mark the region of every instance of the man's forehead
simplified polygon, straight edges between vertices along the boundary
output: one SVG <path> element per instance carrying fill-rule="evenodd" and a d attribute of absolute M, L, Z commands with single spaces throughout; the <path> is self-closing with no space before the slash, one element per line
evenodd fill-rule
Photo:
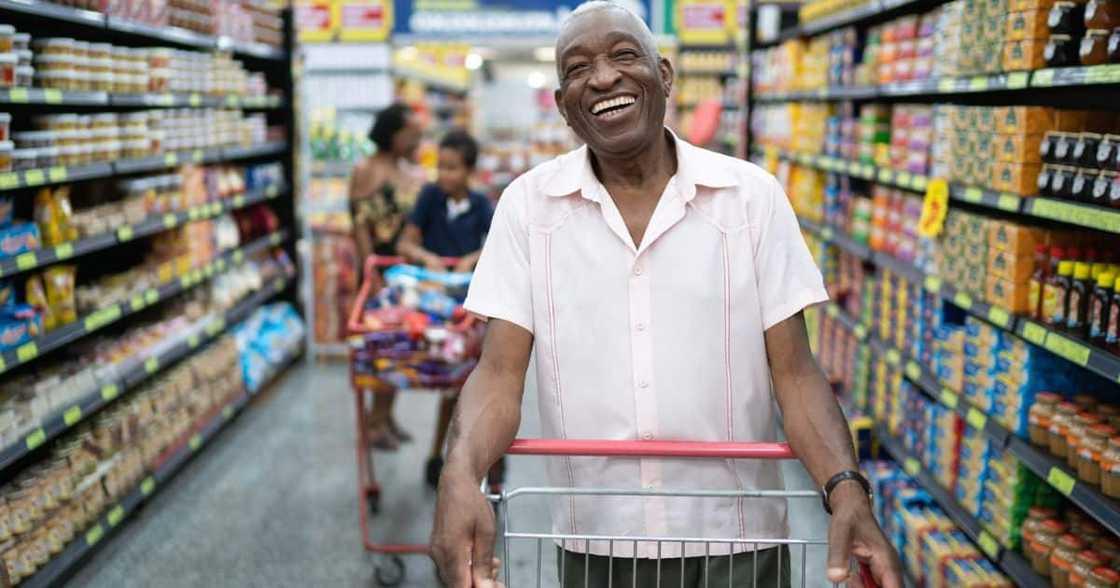
<path fill-rule="evenodd" d="M 630 40 L 643 45 L 643 24 L 636 17 L 624 10 L 617 8 L 604 8 L 596 11 L 579 14 L 565 25 L 557 39 L 555 50 L 558 57 L 562 57 L 563 53 L 581 43 L 594 40 L 601 36 L 608 41 Z"/>

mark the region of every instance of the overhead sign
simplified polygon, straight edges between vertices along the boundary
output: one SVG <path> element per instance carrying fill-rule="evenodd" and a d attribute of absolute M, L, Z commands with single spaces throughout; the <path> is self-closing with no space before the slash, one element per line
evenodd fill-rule
<path fill-rule="evenodd" d="M 700 44 L 723 45 L 731 42 L 739 12 L 736 0 L 677 0 L 676 23 L 681 44 Z"/>
<path fill-rule="evenodd" d="M 340 25 L 339 36 L 340 40 L 345 41 L 380 42 L 387 39 L 391 29 L 392 21 L 392 4 L 387 0 L 338 0 Z"/>
<path fill-rule="evenodd" d="M 555 35 L 565 17 L 580 4 L 583 0 L 392 0 L 395 16 L 393 30 L 394 34 L 424 37 L 467 39 L 489 36 L 539 37 Z M 650 0 L 616 0 L 649 23 L 651 15 Z"/>
<path fill-rule="evenodd" d="M 295 16 L 296 24 L 301 42 L 310 43 L 328 42 L 333 40 L 337 27 L 336 12 L 332 0 L 302 0 L 296 4 Z"/>

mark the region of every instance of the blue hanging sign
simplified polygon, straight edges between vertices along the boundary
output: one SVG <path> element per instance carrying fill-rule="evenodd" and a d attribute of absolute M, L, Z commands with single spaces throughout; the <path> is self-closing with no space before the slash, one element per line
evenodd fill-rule
<path fill-rule="evenodd" d="M 563 19 L 580 4 L 583 0 L 394 0 L 394 35 L 407 35 L 413 37 L 467 40 L 479 37 L 505 36 L 510 37 L 535 37 L 556 35 Z M 647 22 L 651 22 L 651 0 L 619 0 Z"/>

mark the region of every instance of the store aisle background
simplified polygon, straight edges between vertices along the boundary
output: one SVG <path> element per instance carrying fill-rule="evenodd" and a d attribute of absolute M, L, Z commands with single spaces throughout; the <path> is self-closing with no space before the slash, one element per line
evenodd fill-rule
<path fill-rule="evenodd" d="M 377 557 L 362 550 L 358 523 L 352 399 L 345 365 L 308 363 L 298 367 L 240 417 L 166 487 L 68 583 L 72 586 L 115 588 L 133 586 L 372 586 L 372 571 Z M 401 541 L 426 542 L 434 503 L 434 492 L 424 487 L 422 475 L 438 400 L 431 394 L 401 394 L 396 414 L 417 439 L 397 455 L 378 454 L 381 480 L 396 479 L 396 486 L 386 490 L 381 517 L 375 520 L 377 536 Z M 795 536 L 825 538 L 827 520 L 814 501 L 795 501 L 789 515 Z M 511 458 L 509 480 L 514 487 L 545 485 L 544 462 L 538 457 Z M 432 565 L 425 557 L 407 557 L 406 588 L 430 588 L 438 586 Z M 514 511 L 516 530 L 548 532 L 548 510 L 527 504 Z M 535 548 L 513 551 L 515 588 L 536 575 Z M 526 393 L 521 436 L 539 436 L 535 388 L 531 383 Z M 823 586 L 824 550 L 810 551 L 807 587 Z M 812 489 L 812 484 L 799 464 L 785 467 L 787 484 L 792 489 Z M 553 549 L 544 549 L 545 586 L 555 585 Z M 793 559 L 794 587 L 800 580 L 800 561 Z"/>

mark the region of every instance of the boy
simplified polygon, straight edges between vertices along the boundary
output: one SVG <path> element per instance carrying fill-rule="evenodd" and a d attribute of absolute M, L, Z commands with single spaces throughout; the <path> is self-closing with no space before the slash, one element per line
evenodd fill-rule
<path fill-rule="evenodd" d="M 453 257 L 461 259 L 453 269 L 459 272 L 472 272 L 477 261 L 493 215 L 493 208 L 486 196 L 470 190 L 469 181 L 477 161 L 479 149 L 477 142 L 465 131 L 452 131 L 445 136 L 439 146 L 437 183 L 425 185 L 421 191 L 414 209 L 409 216 L 398 246 L 399 252 L 414 263 L 422 264 L 431 270 L 441 272 L 448 271 L 440 258 Z M 438 424 L 426 470 L 427 483 L 436 488 L 443 463 L 442 451 L 455 402 L 455 397 L 443 397 L 441 401 Z"/>

